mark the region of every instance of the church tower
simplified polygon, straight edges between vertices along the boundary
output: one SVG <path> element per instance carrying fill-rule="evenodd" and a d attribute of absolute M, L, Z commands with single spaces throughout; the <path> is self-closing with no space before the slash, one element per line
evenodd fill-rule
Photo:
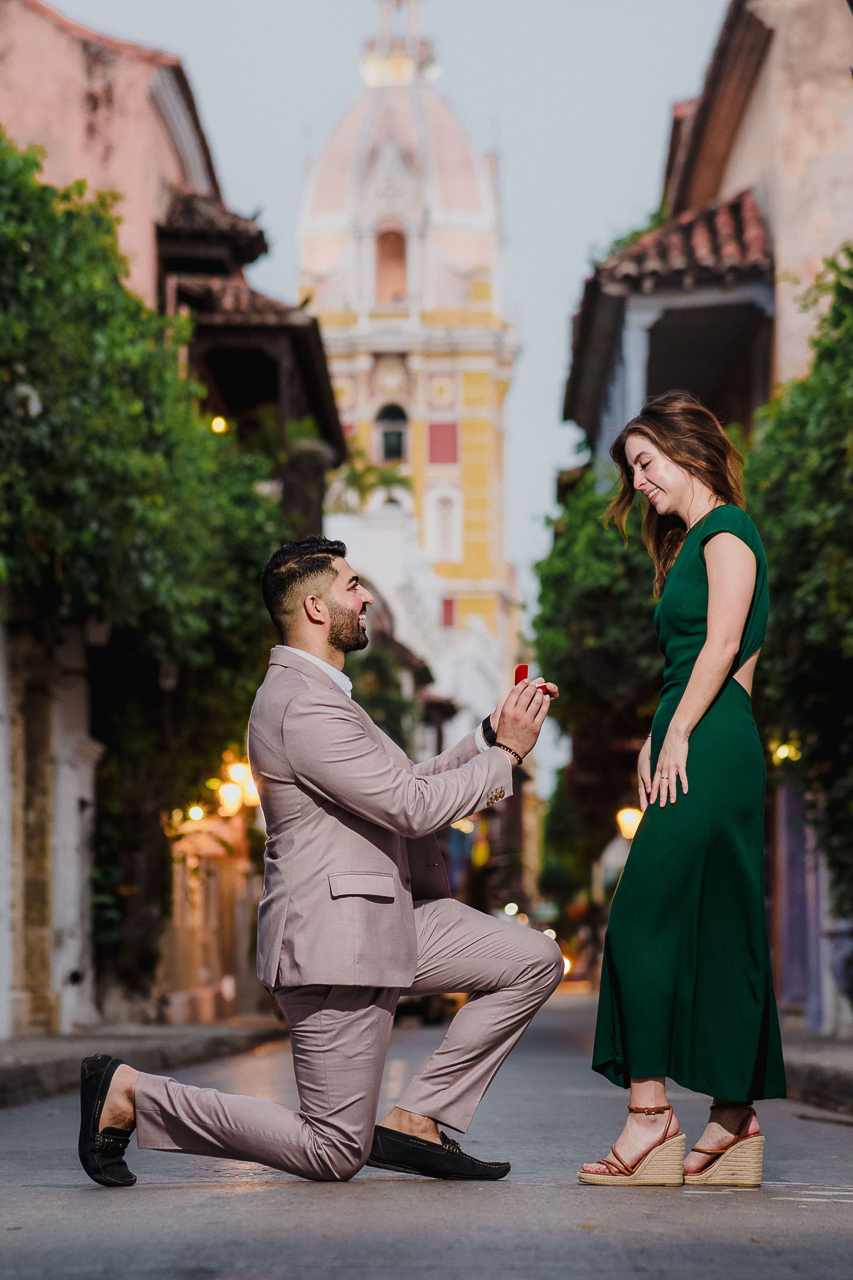
<path fill-rule="evenodd" d="M 486 712 L 511 679 L 517 624 L 513 573 L 504 548 L 503 406 L 517 349 L 510 327 L 501 315 L 497 278 L 499 211 L 494 156 L 478 157 L 449 106 L 431 85 L 438 72 L 430 43 L 419 34 L 418 0 L 381 0 L 380 37 L 367 43 L 361 66 L 366 87 L 341 121 L 308 179 L 301 221 L 301 297 L 320 322 L 342 421 L 351 442 L 375 465 L 397 463 L 411 488 L 377 492 L 362 510 L 327 515 L 326 533 L 346 539 L 354 566 L 379 588 L 394 616 L 395 634 L 431 665 L 440 691 L 462 709 L 451 735 L 458 736 Z"/>

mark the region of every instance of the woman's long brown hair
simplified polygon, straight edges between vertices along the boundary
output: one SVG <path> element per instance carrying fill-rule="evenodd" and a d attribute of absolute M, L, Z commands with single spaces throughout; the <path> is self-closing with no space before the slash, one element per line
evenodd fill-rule
<path fill-rule="evenodd" d="M 636 495 L 632 472 L 627 462 L 626 447 L 628 436 L 641 435 L 653 443 L 671 460 L 702 482 L 725 504 L 745 507 L 742 479 L 743 457 L 727 437 L 716 417 L 688 392 L 671 391 L 647 400 L 640 414 L 625 426 L 611 447 L 610 454 L 619 471 L 622 486 L 608 506 L 604 523 L 614 520 L 627 542 L 626 521 Z M 642 528 L 643 541 L 655 565 L 654 594 L 661 596 L 669 572 L 683 543 L 687 530 L 683 520 L 676 514 L 658 515 L 653 505 L 646 500 Z"/>

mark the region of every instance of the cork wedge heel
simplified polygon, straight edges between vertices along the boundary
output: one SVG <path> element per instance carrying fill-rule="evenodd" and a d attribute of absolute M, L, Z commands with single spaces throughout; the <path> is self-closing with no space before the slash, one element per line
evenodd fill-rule
<path fill-rule="evenodd" d="M 764 1135 L 758 1135 L 735 1142 L 727 1148 L 704 1170 L 697 1174 L 684 1174 L 684 1184 L 699 1186 L 724 1185 L 746 1187 L 757 1187 L 761 1185 L 763 1161 Z"/>
<path fill-rule="evenodd" d="M 715 1157 L 706 1168 L 695 1174 L 685 1173 L 684 1182 L 690 1185 L 725 1185 L 751 1187 L 761 1186 L 764 1143 L 764 1136 L 760 1134 L 749 1135 L 748 1131 L 751 1120 L 756 1114 L 754 1108 L 749 1106 L 742 1121 L 730 1142 L 722 1149 L 706 1149 L 695 1147 L 691 1151 Z M 729 1105 L 713 1104 L 709 1110 L 729 1110 L 734 1109 Z"/>
<path fill-rule="evenodd" d="M 597 1174 L 580 1171 L 577 1177 L 580 1183 L 589 1185 L 629 1187 L 636 1186 L 682 1186 L 684 1181 L 683 1165 L 685 1145 L 685 1137 L 682 1132 L 668 1137 L 673 1118 L 673 1107 L 640 1108 L 628 1106 L 628 1111 L 648 1115 L 670 1113 L 662 1136 L 649 1152 L 630 1166 L 620 1155 L 614 1145 L 611 1149 L 611 1155 L 600 1161 L 609 1171 L 605 1174 Z"/>

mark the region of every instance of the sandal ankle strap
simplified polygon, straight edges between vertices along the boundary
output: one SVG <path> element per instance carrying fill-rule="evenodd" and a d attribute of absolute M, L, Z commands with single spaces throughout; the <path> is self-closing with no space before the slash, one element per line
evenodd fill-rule
<path fill-rule="evenodd" d="M 647 1115 L 662 1114 L 668 1112 L 672 1112 L 673 1109 L 671 1105 L 667 1105 L 649 1108 L 636 1107 L 628 1105 L 627 1110 L 632 1113 L 643 1114 Z"/>

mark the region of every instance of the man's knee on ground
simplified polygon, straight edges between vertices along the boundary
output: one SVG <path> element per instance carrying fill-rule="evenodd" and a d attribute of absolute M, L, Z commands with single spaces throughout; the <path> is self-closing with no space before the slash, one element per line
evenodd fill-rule
<path fill-rule="evenodd" d="M 315 1179 L 320 1181 L 343 1182 L 351 1180 L 365 1165 L 371 1150 L 372 1134 L 365 1144 L 360 1144 L 354 1136 L 332 1139 L 322 1137 L 315 1144 L 314 1161 L 316 1168 Z"/>

